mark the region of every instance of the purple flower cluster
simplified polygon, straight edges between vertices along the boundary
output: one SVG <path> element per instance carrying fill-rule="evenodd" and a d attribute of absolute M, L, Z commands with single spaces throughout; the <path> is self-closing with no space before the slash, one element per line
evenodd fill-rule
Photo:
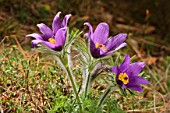
<path fill-rule="evenodd" d="M 84 23 L 84 25 L 87 25 L 89 29 L 89 32 L 84 35 L 89 38 L 89 50 L 91 54 L 92 57 L 97 59 L 100 58 L 104 57 L 118 50 L 127 45 L 125 42 L 127 35 L 128 34 L 122 33 L 108 39 L 109 35 L 109 28 L 108 24 L 103 22 L 98 25 L 94 32 L 92 27 L 90 23 Z M 50 48 L 57 51 L 61 51 L 62 50 L 64 45 L 65 45 L 67 32 L 67 23 L 71 15 L 71 14 L 66 15 L 63 20 L 61 22 L 60 15 L 61 12 L 58 12 L 54 19 L 52 23 L 52 30 L 47 26 L 43 23 L 37 25 L 40 30 L 42 33 L 42 35 L 37 33 L 29 34 L 25 36 L 28 37 L 32 37 L 36 39 L 32 40 L 32 45 L 35 46 L 39 43 L 41 43 Z M 147 84 L 149 83 L 146 79 L 139 76 L 138 75 L 142 70 L 146 63 L 142 62 L 138 62 L 130 64 L 130 59 L 129 55 L 126 55 L 124 60 L 120 66 L 115 66 L 110 69 L 110 71 L 116 74 L 116 80 L 117 84 L 121 86 L 123 88 L 127 88 L 141 92 L 142 92 L 142 88 L 141 88 L 140 84 Z"/>

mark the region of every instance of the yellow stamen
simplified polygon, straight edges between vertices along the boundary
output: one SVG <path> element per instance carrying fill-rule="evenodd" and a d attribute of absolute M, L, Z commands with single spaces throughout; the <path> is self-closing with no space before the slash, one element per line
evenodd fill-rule
<path fill-rule="evenodd" d="M 106 51 L 106 49 L 105 45 L 101 44 L 100 45 L 97 41 L 95 45 L 97 49 L 98 48 L 99 48 L 103 50 L 104 51 Z"/>
<path fill-rule="evenodd" d="M 129 82 L 129 78 L 127 74 L 125 73 L 121 73 L 118 75 L 118 79 L 124 83 L 122 84 L 128 84 Z"/>
<path fill-rule="evenodd" d="M 54 38 L 50 38 L 47 40 L 53 44 L 57 43 L 56 42 Z"/>

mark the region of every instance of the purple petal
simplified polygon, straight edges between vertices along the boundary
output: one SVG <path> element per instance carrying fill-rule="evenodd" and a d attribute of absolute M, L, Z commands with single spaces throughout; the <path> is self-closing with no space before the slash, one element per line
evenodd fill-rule
<path fill-rule="evenodd" d="M 90 52 L 92 56 L 92 57 L 96 58 L 100 58 L 100 49 L 96 49 L 94 42 L 89 38 L 88 42 L 89 40 L 89 43 L 90 47 L 89 45 Z"/>
<path fill-rule="evenodd" d="M 47 40 L 52 37 L 53 37 L 53 33 L 51 29 L 47 26 L 45 24 L 41 23 L 42 24 L 37 24 L 37 26 L 38 26 L 40 30 L 44 35 L 45 40 Z"/>
<path fill-rule="evenodd" d="M 127 88 L 127 86 L 123 84 L 122 83 L 122 87 L 123 89 Z"/>
<path fill-rule="evenodd" d="M 135 86 L 141 84 L 149 84 L 148 80 L 142 77 L 138 76 L 130 76 L 129 79 L 129 84 L 128 82 L 127 86 Z"/>
<path fill-rule="evenodd" d="M 46 41 L 42 41 L 41 43 L 49 48 L 57 51 L 61 51 L 62 49 L 61 45 L 60 47 L 59 47 L 54 44 L 53 44 L 50 42 Z"/>
<path fill-rule="evenodd" d="M 28 38 L 26 37 L 32 37 L 38 40 L 43 40 L 43 38 L 40 34 L 34 33 L 30 34 L 29 34 L 24 37 Z"/>
<path fill-rule="evenodd" d="M 122 34 L 124 33 L 120 34 L 119 34 L 110 39 L 106 44 L 106 47 L 109 51 L 114 49 L 120 46 L 126 39 L 127 34 Z"/>
<path fill-rule="evenodd" d="M 129 55 L 125 55 L 124 61 L 121 63 L 120 67 L 120 71 L 123 72 L 127 69 L 130 64 L 130 56 Z"/>
<path fill-rule="evenodd" d="M 126 43 L 122 43 L 121 45 L 116 48 L 115 47 L 115 51 L 116 51 L 126 46 L 127 44 Z"/>
<path fill-rule="evenodd" d="M 50 43 L 50 42 L 39 40 L 32 40 L 32 44 L 34 47 L 39 43 L 41 43 L 49 48 L 53 49 L 54 50 L 60 49 L 56 47 L 55 44 Z"/>
<path fill-rule="evenodd" d="M 103 57 L 108 55 L 124 47 L 128 44 L 125 43 L 122 43 L 120 46 L 115 49 L 111 51 L 107 51 L 101 55 Z"/>
<path fill-rule="evenodd" d="M 119 74 L 119 70 L 118 66 L 113 66 L 110 70 L 110 71 L 115 73 L 117 76 Z"/>
<path fill-rule="evenodd" d="M 32 43 L 33 47 L 36 47 L 37 44 L 42 42 L 42 40 L 32 40 Z"/>
<path fill-rule="evenodd" d="M 100 23 L 97 27 L 94 33 L 94 35 L 93 39 L 94 43 L 98 42 L 100 44 L 105 44 L 108 38 L 109 32 L 109 27 L 107 23 Z"/>
<path fill-rule="evenodd" d="M 51 42 L 45 41 L 40 42 L 49 48 L 54 49 L 55 51 L 56 47 L 54 43 L 53 45 Z"/>
<path fill-rule="evenodd" d="M 145 62 L 136 62 L 131 64 L 130 64 L 126 71 L 126 73 L 130 76 L 136 76 L 141 72 L 145 65 Z"/>
<path fill-rule="evenodd" d="M 141 86 L 137 85 L 136 86 L 132 86 L 128 87 L 129 89 L 134 90 L 141 92 L 143 91 Z"/>
<path fill-rule="evenodd" d="M 86 25 L 89 27 L 89 33 L 87 33 L 86 32 L 85 37 L 91 38 L 92 40 L 93 36 L 93 29 L 90 23 L 87 22 L 83 24 Z"/>
<path fill-rule="evenodd" d="M 55 34 L 58 30 L 59 29 L 61 28 L 61 24 L 60 17 L 61 12 L 58 12 L 54 18 L 53 20 L 52 27 L 53 33 Z"/>
<path fill-rule="evenodd" d="M 67 27 L 65 27 L 60 29 L 59 29 L 56 34 L 55 37 L 56 44 L 55 44 L 57 47 L 62 46 L 65 44 L 66 39 Z"/>
<path fill-rule="evenodd" d="M 67 27 L 67 24 L 68 20 L 71 16 L 71 14 L 69 14 L 65 16 L 63 22 L 62 23 L 62 27 Z"/>

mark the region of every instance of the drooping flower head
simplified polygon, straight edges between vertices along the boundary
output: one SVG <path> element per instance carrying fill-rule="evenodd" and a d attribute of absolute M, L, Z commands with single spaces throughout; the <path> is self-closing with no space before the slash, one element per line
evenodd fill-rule
<path fill-rule="evenodd" d="M 125 46 L 126 46 L 126 43 L 123 43 L 126 39 L 127 34 L 119 34 L 109 39 L 108 40 L 109 32 L 109 27 L 107 23 L 100 23 L 97 27 L 93 33 L 93 31 L 92 27 L 90 23 L 84 23 L 85 26 L 86 24 L 89 28 L 89 32 L 84 35 L 89 38 L 89 41 L 90 45 L 89 43 L 90 52 L 92 56 L 92 57 L 97 58 L 103 57 L 108 55 L 112 53 Z"/>
<path fill-rule="evenodd" d="M 124 61 L 119 65 L 121 66 L 113 66 L 110 70 L 110 71 L 115 73 L 116 75 L 116 80 L 117 84 L 121 86 L 123 88 L 128 88 L 132 90 L 136 90 L 137 91 L 142 92 L 142 86 L 141 88 L 140 84 L 149 84 L 149 83 L 145 78 L 138 76 L 139 74 L 142 70 L 145 65 L 145 62 L 137 62 L 130 64 L 130 59 L 129 55 L 126 55 Z"/>
<path fill-rule="evenodd" d="M 34 37 L 35 39 L 36 40 L 32 40 L 32 45 L 35 46 L 39 43 L 41 43 L 50 48 L 57 51 L 61 51 L 64 44 L 65 44 L 67 31 L 67 24 L 69 17 L 70 19 L 71 14 L 65 16 L 62 22 L 60 19 L 60 13 L 62 12 L 58 12 L 54 18 L 53 22 L 52 23 L 52 30 L 47 26 L 43 23 L 37 24 L 38 27 L 42 33 L 42 35 L 41 35 L 37 33 L 29 34 L 25 36 L 28 37 Z"/>

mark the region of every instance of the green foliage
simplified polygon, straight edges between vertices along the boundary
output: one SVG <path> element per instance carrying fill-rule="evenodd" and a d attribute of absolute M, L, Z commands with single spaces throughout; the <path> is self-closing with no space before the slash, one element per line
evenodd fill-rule
<path fill-rule="evenodd" d="M 75 97 L 73 96 L 72 92 L 68 92 L 68 88 L 65 83 L 65 75 L 55 61 L 50 58 L 50 62 L 49 64 L 49 59 L 43 59 L 45 58 L 40 56 L 44 55 L 39 53 L 36 54 L 26 53 L 30 55 L 25 58 L 20 50 L 16 45 L 12 45 L 11 48 L 9 48 L 5 49 L 5 46 L 3 46 L 3 50 L 0 55 L 0 58 L 5 60 L 1 60 L 1 68 L 0 70 L 2 74 L 0 79 L 2 87 L 1 86 L 0 90 L 3 94 L 8 96 L 8 99 L 6 100 L 7 97 L 1 95 L 3 98 L 0 102 L 3 106 L 6 106 L 6 111 L 9 110 L 9 111 L 18 112 L 30 112 L 38 109 L 45 112 L 54 113 L 59 112 L 57 113 L 66 112 L 79 112 L 78 105 L 77 101 L 75 101 Z M 84 111 L 84 112 L 88 113 L 95 112 L 96 108 L 100 111 L 98 112 L 114 111 L 114 109 L 106 103 L 105 104 L 107 107 L 108 105 L 107 110 L 100 109 L 102 108 L 97 108 L 96 104 L 99 98 L 97 96 L 93 98 L 94 97 L 89 96 L 88 98 L 83 100 L 83 105 L 85 106 Z M 10 94 L 6 89 L 9 87 L 13 87 Z M 79 69 L 74 72 L 81 74 L 81 69 Z M 98 93 L 98 91 L 94 91 L 88 94 L 91 95 L 94 93 Z M 69 42 L 70 40 L 71 42 L 75 39 L 70 38 Z M 78 34 L 77 30 L 75 30 L 75 34 Z M 39 101 L 34 99 L 39 98 Z M 19 98 L 21 102 L 18 101 Z M 74 37 L 74 32 L 73 35 Z M 82 83 L 77 83 L 80 84 Z"/>
<path fill-rule="evenodd" d="M 125 111 L 123 111 L 117 103 L 117 100 L 113 99 L 115 98 L 111 98 L 108 100 L 108 98 L 105 105 L 104 103 L 103 107 L 106 109 L 102 111 L 104 112 L 101 113 L 104 113 L 105 110 L 105 113 L 125 113 Z"/>
<path fill-rule="evenodd" d="M 47 110 L 48 113 L 54 113 L 58 112 L 59 113 L 67 111 L 66 110 L 66 106 L 70 104 L 66 103 L 68 102 L 68 97 L 67 96 L 63 96 L 61 92 L 57 91 L 55 91 L 56 95 L 57 95 L 55 99 L 50 103 L 51 107 L 52 107 L 51 110 Z"/>

